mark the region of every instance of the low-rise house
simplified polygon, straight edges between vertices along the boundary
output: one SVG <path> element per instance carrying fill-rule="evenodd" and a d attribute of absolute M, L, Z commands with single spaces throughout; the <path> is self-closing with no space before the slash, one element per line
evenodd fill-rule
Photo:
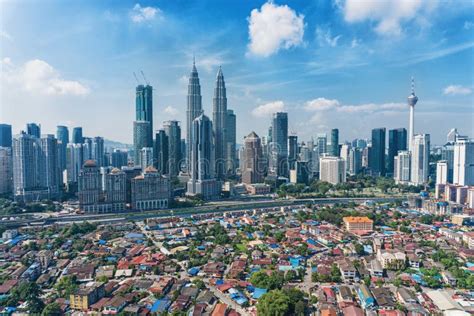
<path fill-rule="evenodd" d="M 375 305 L 375 300 L 370 291 L 366 285 L 362 284 L 357 289 L 357 294 L 362 307 L 365 309 L 370 309 L 374 307 Z"/>
<path fill-rule="evenodd" d="M 372 288 L 372 293 L 376 301 L 378 306 L 380 309 L 391 310 L 395 309 L 396 305 L 396 302 L 392 295 L 392 292 L 387 288 L 374 288 L 373 290 Z"/>

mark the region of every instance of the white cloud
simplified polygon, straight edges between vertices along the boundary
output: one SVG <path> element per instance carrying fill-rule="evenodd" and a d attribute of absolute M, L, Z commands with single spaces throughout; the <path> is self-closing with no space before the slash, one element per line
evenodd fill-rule
<path fill-rule="evenodd" d="M 283 101 L 275 101 L 273 102 L 267 103 L 259 106 L 252 110 L 252 115 L 256 117 L 266 117 L 274 113 L 284 111 L 285 107 Z"/>
<path fill-rule="evenodd" d="M 443 91 L 443 94 L 446 95 L 468 95 L 472 93 L 472 91 L 470 88 L 461 86 L 459 85 L 450 85 L 446 87 L 445 87 Z"/>
<path fill-rule="evenodd" d="M 345 20 L 350 23 L 361 22 L 368 20 L 376 22 L 375 31 L 382 35 L 400 35 L 402 32 L 402 23 L 416 19 L 419 15 L 433 10 L 436 4 L 435 1 L 423 0 L 366 0 L 362 1 L 356 0 L 346 0 L 345 4 L 343 8 Z"/>
<path fill-rule="evenodd" d="M 161 14 L 161 10 L 159 8 L 153 7 L 143 7 L 139 4 L 137 2 L 133 8 L 130 16 L 133 22 L 138 23 L 146 22 L 154 20 L 157 16 Z"/>
<path fill-rule="evenodd" d="M 336 47 L 337 45 L 338 40 L 342 37 L 342 35 L 338 35 L 333 37 L 329 28 L 325 30 L 319 27 L 317 27 L 315 31 L 316 35 L 316 38 L 320 46 L 325 46 Z"/>
<path fill-rule="evenodd" d="M 356 38 L 354 38 L 351 42 L 351 48 L 355 48 L 355 47 L 359 46 L 360 42 L 361 41 Z"/>
<path fill-rule="evenodd" d="M 469 30 L 474 27 L 474 22 L 470 21 L 465 21 L 464 24 L 464 29 Z"/>
<path fill-rule="evenodd" d="M 318 98 L 309 101 L 305 103 L 304 109 L 310 112 L 322 112 L 331 110 L 334 111 L 348 113 L 372 113 L 376 112 L 399 111 L 405 109 L 407 106 L 402 103 L 388 103 L 378 104 L 372 103 L 356 105 L 342 105 L 339 101 L 335 99 Z"/>
<path fill-rule="evenodd" d="M 298 14 L 292 9 L 286 5 L 278 6 L 271 2 L 266 2 L 260 9 L 253 9 L 248 19 L 249 25 L 249 34 L 250 42 L 248 46 L 249 52 L 255 55 L 260 56 L 267 57 L 277 52 L 282 48 L 287 49 L 301 45 L 303 43 L 304 27 L 304 16 Z"/>
<path fill-rule="evenodd" d="M 178 109 L 172 106 L 167 106 L 164 110 L 165 113 L 169 115 L 174 116 L 178 115 L 179 112 Z"/>
<path fill-rule="evenodd" d="M 340 106 L 340 104 L 338 100 L 332 99 L 334 100 L 323 98 L 319 98 L 308 101 L 305 105 L 305 109 L 308 111 L 322 111 L 332 109 Z"/>
<path fill-rule="evenodd" d="M 23 66 L 15 68 L 9 58 L 4 58 L 1 65 L 5 64 L 9 65 L 9 69 L 6 68 L 2 69 L 3 73 L 3 77 L 6 82 L 17 84 L 22 86 L 23 89 L 30 92 L 48 95 L 84 95 L 89 94 L 90 89 L 77 81 L 63 79 L 58 71 L 46 62 L 38 59 L 28 61 Z"/>
<path fill-rule="evenodd" d="M 4 30 L 0 30 L 0 38 L 1 38 L 11 41 L 12 39 L 11 35 L 5 31 Z"/>

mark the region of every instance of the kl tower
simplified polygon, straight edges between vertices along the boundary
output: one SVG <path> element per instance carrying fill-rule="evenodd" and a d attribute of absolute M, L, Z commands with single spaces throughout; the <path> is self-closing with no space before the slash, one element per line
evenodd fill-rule
<path fill-rule="evenodd" d="M 415 94 L 414 87 L 414 80 L 412 76 L 411 85 L 411 94 L 407 97 L 408 104 L 410 108 L 409 127 L 409 140 L 408 138 L 409 143 L 408 146 L 411 153 L 413 149 L 412 147 L 413 145 L 414 131 L 414 109 L 416 104 L 418 100 L 418 98 Z"/>

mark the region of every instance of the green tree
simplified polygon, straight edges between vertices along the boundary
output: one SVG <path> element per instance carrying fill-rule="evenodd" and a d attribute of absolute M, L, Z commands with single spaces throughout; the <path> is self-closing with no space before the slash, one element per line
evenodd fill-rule
<path fill-rule="evenodd" d="M 298 301 L 295 305 L 295 315 L 300 316 L 304 316 L 305 314 L 305 303 L 302 301 Z"/>
<path fill-rule="evenodd" d="M 53 302 L 47 305 L 46 305 L 41 314 L 41 316 L 58 316 L 62 315 L 62 311 L 59 304 L 57 302 Z"/>
<path fill-rule="evenodd" d="M 289 310 L 290 304 L 290 299 L 283 291 L 279 290 L 273 290 L 263 295 L 259 300 L 257 306 L 258 316 L 283 316 L 287 314 Z"/>

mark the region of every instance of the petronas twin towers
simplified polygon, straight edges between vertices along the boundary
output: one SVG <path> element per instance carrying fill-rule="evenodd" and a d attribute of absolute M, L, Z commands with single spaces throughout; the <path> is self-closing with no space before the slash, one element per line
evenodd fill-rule
<path fill-rule="evenodd" d="M 201 90 L 198 73 L 194 62 L 189 78 L 187 101 L 187 136 L 186 134 L 188 170 L 190 174 L 190 180 L 188 183 L 188 194 L 200 194 L 210 199 L 216 192 L 218 184 L 214 183 L 216 178 L 219 180 L 224 180 L 225 176 L 232 172 L 234 163 L 229 163 L 229 159 L 233 159 L 235 147 L 235 131 L 229 131 L 228 120 L 229 116 L 236 120 L 233 111 L 227 109 L 227 102 L 225 82 L 221 67 L 219 67 L 214 90 L 212 123 L 203 113 Z M 231 124 L 234 130 L 236 124 Z"/>

